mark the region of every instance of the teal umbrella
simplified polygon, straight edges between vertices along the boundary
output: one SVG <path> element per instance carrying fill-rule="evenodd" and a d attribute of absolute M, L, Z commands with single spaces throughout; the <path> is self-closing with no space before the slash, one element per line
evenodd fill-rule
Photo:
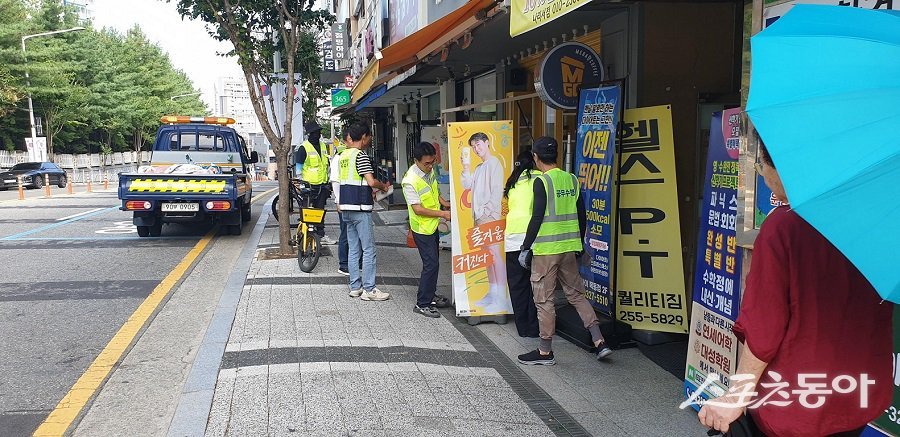
<path fill-rule="evenodd" d="M 883 298 L 900 303 L 900 140 L 900 11 L 876 10 L 840 6 L 796 5 L 783 17 L 751 39 L 752 71 L 747 112 L 771 154 L 783 182 L 792 208 L 836 246 L 868 279 Z"/>

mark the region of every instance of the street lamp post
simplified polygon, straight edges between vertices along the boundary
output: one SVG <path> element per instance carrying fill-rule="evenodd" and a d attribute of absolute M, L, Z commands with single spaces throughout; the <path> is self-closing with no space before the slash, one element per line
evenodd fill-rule
<path fill-rule="evenodd" d="M 30 78 L 27 66 L 26 40 L 37 37 L 57 34 L 75 31 L 85 30 L 85 27 L 74 27 L 74 28 L 49 32 L 39 33 L 38 34 L 26 35 L 21 38 L 21 46 L 23 54 L 25 69 L 26 87 L 28 91 L 28 101 L 32 147 L 35 147 L 36 141 L 36 128 L 33 105 L 30 87 Z"/>

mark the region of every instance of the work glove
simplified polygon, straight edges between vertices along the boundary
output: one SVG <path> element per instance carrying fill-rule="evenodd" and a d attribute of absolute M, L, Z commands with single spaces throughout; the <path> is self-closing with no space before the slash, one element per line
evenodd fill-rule
<path fill-rule="evenodd" d="M 525 269 L 530 269 L 532 258 L 532 250 L 524 249 L 520 251 L 518 259 L 519 264 Z"/>

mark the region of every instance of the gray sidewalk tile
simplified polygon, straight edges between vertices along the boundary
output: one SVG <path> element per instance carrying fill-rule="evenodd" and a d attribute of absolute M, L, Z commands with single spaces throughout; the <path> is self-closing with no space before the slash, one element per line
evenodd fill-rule
<path fill-rule="evenodd" d="M 549 368 L 524 368 L 511 361 L 518 354 L 534 348 L 536 340 L 518 338 L 513 324 L 464 326 L 451 318 L 428 319 L 413 313 L 420 262 L 416 250 L 394 245 L 406 239 L 404 226 L 375 226 L 378 245 L 378 287 L 392 294 L 391 301 L 367 302 L 347 296 L 346 277 L 337 275 L 336 247 L 330 245 L 313 274 L 300 273 L 295 259 L 253 261 L 247 276 L 249 285 L 241 294 L 216 387 L 206 435 L 375 436 L 512 436 L 587 435 L 586 429 L 597 435 L 655 435 L 668 429 L 671 435 L 690 435 L 702 430 L 693 414 L 677 410 L 680 393 L 679 383 L 634 350 L 617 351 L 610 363 L 599 363 L 590 355 L 559 338 L 553 343 L 559 365 Z M 438 293 L 450 295 L 449 251 L 443 251 Z M 404 223 L 406 211 L 379 212 L 379 222 Z M 265 228 L 260 245 L 277 244 L 277 228 Z M 335 217 L 329 217 L 328 234 L 336 233 Z"/>
<path fill-rule="evenodd" d="M 253 374 L 245 377 L 239 374 L 235 380 L 227 435 L 239 436 L 262 435 L 268 432 L 268 403 L 267 396 L 268 376 L 264 374 Z"/>
<path fill-rule="evenodd" d="M 216 388 L 207 424 L 205 435 L 209 437 L 221 437 L 226 434 L 231 418 L 231 402 L 236 379 L 236 371 L 234 377 L 228 378 L 224 378 L 220 374 L 220 379 L 217 381 Z"/>

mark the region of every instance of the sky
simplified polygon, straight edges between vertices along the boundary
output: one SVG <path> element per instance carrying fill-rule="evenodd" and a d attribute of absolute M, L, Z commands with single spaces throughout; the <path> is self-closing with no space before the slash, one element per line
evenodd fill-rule
<path fill-rule="evenodd" d="M 229 52 L 233 47 L 230 42 L 219 42 L 209 36 L 202 22 L 182 19 L 174 3 L 167 3 L 162 0 L 95 0 L 93 6 L 93 21 L 95 28 L 110 27 L 123 33 L 135 25 L 139 25 L 150 41 L 157 43 L 168 54 L 175 68 L 183 70 L 194 83 L 195 87 L 204 93 L 200 96 L 210 109 L 214 110 L 214 86 L 217 78 L 222 76 L 243 77 L 236 58 L 217 57 L 217 53 Z"/>

